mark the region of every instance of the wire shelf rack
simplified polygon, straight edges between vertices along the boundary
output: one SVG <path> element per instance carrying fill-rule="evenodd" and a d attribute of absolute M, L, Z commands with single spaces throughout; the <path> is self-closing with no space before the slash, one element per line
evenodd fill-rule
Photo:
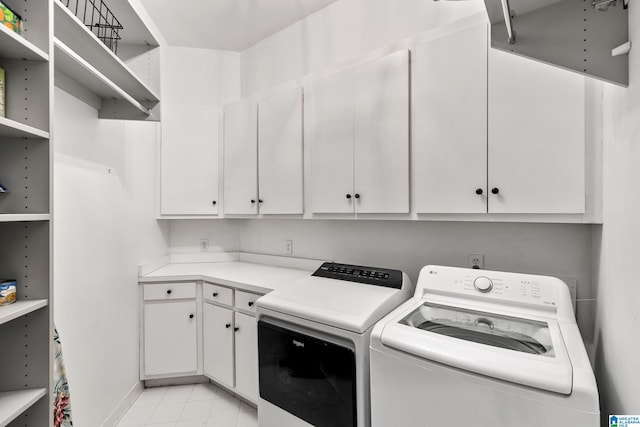
<path fill-rule="evenodd" d="M 68 8 L 113 52 L 117 54 L 117 49 L 118 41 L 121 39 L 120 32 L 124 28 L 106 4 L 101 0 L 62 0 L 62 3 Z"/>

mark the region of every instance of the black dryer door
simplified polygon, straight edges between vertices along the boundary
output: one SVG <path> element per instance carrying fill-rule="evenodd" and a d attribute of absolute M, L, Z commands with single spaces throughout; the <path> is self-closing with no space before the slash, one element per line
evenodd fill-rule
<path fill-rule="evenodd" d="M 355 354 L 352 349 L 262 321 L 258 321 L 259 381 L 260 397 L 301 419 L 317 427 L 356 427 L 356 379 Z"/>

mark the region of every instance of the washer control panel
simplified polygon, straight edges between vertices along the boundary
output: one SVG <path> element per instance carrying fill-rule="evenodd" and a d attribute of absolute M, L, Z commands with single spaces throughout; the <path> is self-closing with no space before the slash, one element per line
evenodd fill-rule
<path fill-rule="evenodd" d="M 485 293 L 490 292 L 493 288 L 493 283 L 491 279 L 483 276 L 480 276 L 475 279 L 473 283 L 475 289 L 480 292 Z"/>
<path fill-rule="evenodd" d="M 434 266 L 433 270 L 425 267 L 421 272 L 416 289 L 416 294 L 421 294 L 428 290 L 449 294 L 466 295 L 476 298 L 484 298 L 550 307 L 556 307 L 559 300 L 559 289 L 567 287 L 562 281 L 551 277 L 502 272 L 486 271 L 449 267 Z"/>

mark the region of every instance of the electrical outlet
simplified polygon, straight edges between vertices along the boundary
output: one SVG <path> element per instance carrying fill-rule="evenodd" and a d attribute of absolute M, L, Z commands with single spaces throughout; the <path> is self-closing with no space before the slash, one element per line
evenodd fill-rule
<path fill-rule="evenodd" d="M 203 251 L 207 251 L 209 247 L 209 240 L 204 238 L 200 239 L 200 249 Z"/>
<path fill-rule="evenodd" d="M 484 267 L 484 255 L 482 254 L 470 254 L 468 260 L 468 264 L 470 268 L 477 269 L 483 269 Z"/>
<path fill-rule="evenodd" d="M 292 255 L 293 244 L 292 240 L 285 240 L 284 244 L 284 248 L 285 254 L 290 255 Z"/>

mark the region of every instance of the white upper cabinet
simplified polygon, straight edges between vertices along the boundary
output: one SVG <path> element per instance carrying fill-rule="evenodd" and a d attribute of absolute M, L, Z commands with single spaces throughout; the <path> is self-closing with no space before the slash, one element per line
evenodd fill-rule
<path fill-rule="evenodd" d="M 409 213 L 409 50 L 403 50 L 358 67 L 355 74 L 355 104 L 354 129 L 355 185 L 356 211 L 360 213 Z"/>
<path fill-rule="evenodd" d="M 311 162 L 312 212 L 317 213 L 409 213 L 409 51 L 403 50 L 364 64 L 354 69 L 346 70 L 312 82 L 310 88 Z"/>
<path fill-rule="evenodd" d="M 216 215 L 218 211 L 218 108 L 192 105 L 164 106 L 162 125 L 161 168 L 161 215 Z"/>
<path fill-rule="evenodd" d="M 315 213 L 352 213 L 354 209 L 353 204 L 353 176 L 354 154 L 353 149 L 354 127 L 353 119 L 354 103 L 354 70 L 347 70 L 311 82 L 305 105 L 311 127 L 311 210 Z"/>
<path fill-rule="evenodd" d="M 416 213 L 487 213 L 487 25 L 479 25 L 430 41 L 415 48 L 413 56 L 412 95 L 413 106 L 412 117 L 412 167 L 415 193 L 414 204 Z"/>
<path fill-rule="evenodd" d="M 258 157 L 260 213 L 265 214 L 303 214 L 303 110 L 302 106 L 303 98 L 301 86 L 295 88 L 281 91 L 261 100 L 258 106 Z"/>
<path fill-rule="evenodd" d="M 257 184 L 258 180 L 257 147 L 257 126 L 258 120 L 257 103 L 248 99 L 225 106 L 224 114 L 224 214 L 258 214 L 258 201 Z"/>
<path fill-rule="evenodd" d="M 489 164 L 488 183 L 489 213 L 538 213 L 579 214 L 585 212 L 585 78 L 577 74 L 490 48 L 489 55 L 489 133 L 488 152 Z"/>

